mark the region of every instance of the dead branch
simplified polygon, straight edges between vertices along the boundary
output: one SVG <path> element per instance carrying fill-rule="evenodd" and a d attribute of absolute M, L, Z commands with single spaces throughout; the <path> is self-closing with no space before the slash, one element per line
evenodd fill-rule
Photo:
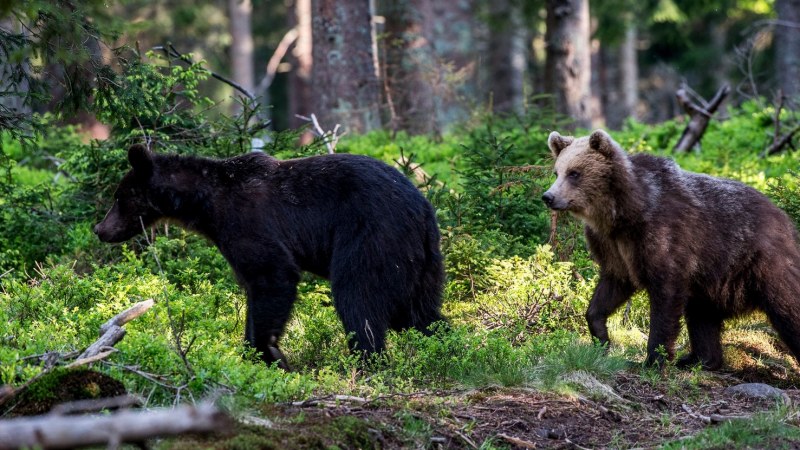
<path fill-rule="evenodd" d="M 333 395 L 325 397 L 301 401 L 291 402 L 292 406 L 304 407 L 324 405 L 331 406 L 335 406 L 339 403 L 343 402 L 347 402 L 359 404 L 364 404 L 368 402 L 366 398 L 347 395 Z"/>
<path fill-rule="evenodd" d="M 113 409 L 128 408 L 134 406 L 139 407 L 143 405 L 142 399 L 137 396 L 126 394 L 113 397 L 95 399 L 79 400 L 63 403 L 56 405 L 50 410 L 49 414 L 54 415 L 68 415 L 80 413 L 93 413 L 108 409 Z"/>
<path fill-rule="evenodd" d="M 708 416 L 702 415 L 703 414 L 693 412 L 690 407 L 685 404 L 680 405 L 682 408 L 689 416 L 699 420 L 705 423 L 711 423 L 712 419 Z"/>
<path fill-rule="evenodd" d="M 537 445 L 535 443 L 517 438 L 503 433 L 501 433 L 496 436 L 510 443 L 516 447 L 528 449 L 536 449 Z"/>
<path fill-rule="evenodd" d="M 258 93 L 263 93 L 272 85 L 280 63 L 292 45 L 297 39 L 299 34 L 296 26 L 285 33 L 269 60 L 266 66 L 265 74 L 257 86 L 255 91 Z"/>
<path fill-rule="evenodd" d="M 140 316 L 155 304 L 153 299 L 146 299 L 148 300 L 141 301 L 110 319 L 100 327 L 100 334 L 103 335 L 113 326 L 122 326 L 134 319 Z"/>
<path fill-rule="evenodd" d="M 676 92 L 677 101 L 690 117 L 690 119 L 683 132 L 674 149 L 675 152 L 686 152 L 694 148 L 698 145 L 712 117 L 730 91 L 730 87 L 727 85 L 722 86 L 717 92 L 710 102 L 706 102 L 697 96 L 703 105 L 701 106 L 690 98 L 689 94 L 690 90 L 688 86 L 684 85 Z"/>
<path fill-rule="evenodd" d="M 335 149 L 339 139 L 347 133 L 346 131 L 339 134 L 339 129 L 341 125 L 337 123 L 332 131 L 324 131 L 313 112 L 309 117 L 298 114 L 296 114 L 296 117 L 302 120 L 309 122 L 312 126 L 312 133 L 317 137 L 322 139 L 326 146 L 329 154 L 335 153 Z"/>
<path fill-rule="evenodd" d="M 109 448 L 116 448 L 123 442 L 137 442 L 156 437 L 171 436 L 189 433 L 205 433 L 223 430 L 231 423 L 229 417 L 212 404 L 206 403 L 196 406 L 186 406 L 146 411 L 123 410 L 115 414 L 104 415 L 60 416 L 51 414 L 0 421 L 0 449 L 23 448 L 61 449 L 107 444 Z"/>
<path fill-rule="evenodd" d="M 126 323 L 138 317 L 152 307 L 154 303 L 153 299 L 149 299 L 138 303 L 109 320 L 100 327 L 100 338 L 88 347 L 77 359 L 80 360 L 90 358 L 112 347 L 124 337 L 126 332 L 122 326 Z"/>
<path fill-rule="evenodd" d="M 776 135 L 776 140 L 768 147 L 764 150 L 760 156 L 763 157 L 779 153 L 787 146 L 791 146 L 792 139 L 797 132 L 800 131 L 800 123 L 791 129 L 783 136 L 778 139 Z"/>

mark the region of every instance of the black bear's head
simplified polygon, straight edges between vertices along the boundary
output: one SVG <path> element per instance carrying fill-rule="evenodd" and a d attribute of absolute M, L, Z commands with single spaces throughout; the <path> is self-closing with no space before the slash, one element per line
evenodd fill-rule
<path fill-rule="evenodd" d="M 151 200 L 153 180 L 156 165 L 155 156 L 143 145 L 137 144 L 130 147 L 128 151 L 128 159 L 132 168 L 123 178 L 114 194 L 114 203 L 102 221 L 94 227 L 94 231 L 102 242 L 120 242 L 130 239 L 158 220 L 162 215 L 158 209 Z"/>

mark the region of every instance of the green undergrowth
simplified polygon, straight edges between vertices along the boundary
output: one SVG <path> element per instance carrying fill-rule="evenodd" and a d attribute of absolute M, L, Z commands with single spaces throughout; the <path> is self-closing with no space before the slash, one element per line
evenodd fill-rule
<path fill-rule="evenodd" d="M 756 414 L 750 418 L 742 420 L 730 420 L 716 426 L 707 428 L 696 435 L 678 441 L 665 444 L 661 448 L 667 450 L 673 450 L 683 449 L 690 450 L 713 449 L 721 449 L 794 448 L 800 439 L 800 429 L 796 409 L 778 407 L 774 410 Z"/>
<path fill-rule="evenodd" d="M 123 245 L 103 245 L 90 231 L 111 204 L 114 187 L 127 168 L 124 150 L 144 133 L 156 137 L 156 150 L 221 157 L 247 152 L 251 137 L 265 138 L 265 151 L 285 157 L 323 153 L 321 142 L 299 148 L 296 132 L 275 133 L 233 121 L 210 122 L 190 108 L 173 108 L 176 96 L 198 107 L 208 104 L 192 92 L 199 70 L 192 66 L 173 72 L 137 67 L 98 94 L 98 106 L 116 127 L 109 141 L 85 143 L 72 128 L 56 126 L 53 118 L 40 118 L 46 131 L 26 145 L 0 137 L 0 384 L 18 386 L 44 370 L 35 356 L 50 352 L 65 354 L 83 349 L 96 339 L 100 324 L 137 302 L 151 297 L 156 303 L 150 311 L 126 325 L 127 333 L 112 356 L 92 367 L 121 381 L 153 406 L 217 395 L 239 408 L 334 394 L 369 396 L 425 390 L 494 386 L 525 386 L 563 391 L 567 373 L 586 373 L 602 382 L 644 359 L 649 313 L 647 296 L 636 295 L 627 313 L 620 312 L 611 319 L 612 348 L 600 348 L 590 341 L 583 316 L 596 281 L 597 267 L 589 260 L 579 222 L 558 216 L 556 232 L 551 233 L 551 216 L 538 197 L 553 181 L 547 134 L 564 126 L 564 120 L 541 110 L 510 118 L 483 117 L 453 134 L 435 138 L 380 132 L 342 138 L 337 150 L 374 156 L 405 170 L 437 209 L 447 276 L 443 312 L 449 323 L 437 325 L 431 337 L 412 330 L 389 334 L 386 353 L 364 362 L 347 352 L 345 333 L 334 309 L 328 282 L 307 275 L 300 283 L 297 302 L 281 345 L 294 371 L 264 366 L 243 342 L 246 301 L 220 252 L 201 238 L 164 225 Z M 749 103 L 731 111 L 728 120 L 710 123 L 700 152 L 673 156 L 669 150 L 684 127 L 678 120 L 656 125 L 629 123 L 624 130 L 611 134 L 627 149 L 673 157 L 686 169 L 739 179 L 767 193 L 797 221 L 800 216 L 796 152 L 759 159 L 775 112 Z M 726 335 L 726 358 L 741 367 L 761 367 L 775 379 L 774 366 L 786 363 L 786 354 L 758 317 L 733 324 Z M 147 121 L 131 126 L 129 105 L 148 110 Z M 164 89 L 164 96 L 141 95 L 135 104 L 125 100 L 147 89 Z M 669 382 L 669 374 L 642 372 L 656 383 Z M 682 352 L 686 345 L 685 331 L 678 342 Z"/>

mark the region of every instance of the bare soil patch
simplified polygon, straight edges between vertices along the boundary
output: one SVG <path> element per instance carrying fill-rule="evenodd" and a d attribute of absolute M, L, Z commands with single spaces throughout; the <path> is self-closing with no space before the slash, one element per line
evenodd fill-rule
<path fill-rule="evenodd" d="M 755 399 L 723 394 L 725 387 L 745 381 L 731 374 L 709 375 L 702 377 L 703 381 L 684 385 L 648 380 L 637 374 L 621 372 L 609 385 L 625 400 L 612 402 L 586 398 L 579 394 L 562 395 L 521 388 L 489 388 L 465 391 L 429 392 L 391 396 L 366 401 L 323 398 L 302 404 L 269 406 L 262 413 L 272 421 L 271 426 L 241 425 L 229 435 L 199 441 L 182 439 L 171 444 L 168 448 L 190 448 L 194 445 L 221 448 L 379 448 L 383 449 L 418 448 L 466 449 L 479 447 L 488 440 L 499 446 L 510 448 L 651 448 L 670 441 L 694 435 L 707 427 L 713 427 L 724 421 L 746 418 L 756 413 L 775 409 L 778 401 L 774 399 Z M 786 389 L 787 398 L 796 406 L 800 400 L 800 390 Z M 796 442 L 769 442 L 770 447 L 798 448 Z"/>

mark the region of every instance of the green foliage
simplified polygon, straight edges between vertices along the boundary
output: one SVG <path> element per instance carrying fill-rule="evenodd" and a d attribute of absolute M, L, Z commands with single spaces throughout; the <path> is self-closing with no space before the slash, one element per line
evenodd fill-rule
<path fill-rule="evenodd" d="M 757 414 L 748 419 L 726 421 L 718 426 L 707 428 L 694 436 L 665 444 L 661 449 L 707 449 L 730 448 L 740 449 L 759 448 L 791 448 L 800 438 L 800 429 L 797 425 L 796 412 L 786 408 L 780 407 L 772 411 Z"/>
<path fill-rule="evenodd" d="M 186 134 L 183 138 L 205 141 L 208 130 L 202 130 L 204 124 L 201 117 L 191 113 L 191 107 L 207 107 L 212 105 L 211 100 L 200 96 L 198 92 L 198 84 L 209 76 L 208 72 L 202 67 L 202 62 L 191 64 L 187 67 L 167 59 L 167 66 L 140 62 L 136 58 L 121 75 L 111 78 L 101 79 L 96 90 L 93 108 L 97 113 L 99 119 L 114 126 L 117 131 L 127 130 L 131 133 L 152 132 L 148 137 L 169 140 L 171 134 L 178 130 L 183 130 Z M 158 61 L 159 54 L 150 51 L 147 56 Z"/>
<path fill-rule="evenodd" d="M 593 375 L 599 379 L 609 379 L 614 373 L 624 370 L 628 364 L 625 360 L 615 356 L 606 356 L 606 347 L 593 343 L 583 343 L 579 342 L 547 354 L 541 359 L 535 368 L 535 376 L 538 383 L 545 387 L 552 388 L 564 383 L 563 377 L 572 372 L 582 371 Z"/>

